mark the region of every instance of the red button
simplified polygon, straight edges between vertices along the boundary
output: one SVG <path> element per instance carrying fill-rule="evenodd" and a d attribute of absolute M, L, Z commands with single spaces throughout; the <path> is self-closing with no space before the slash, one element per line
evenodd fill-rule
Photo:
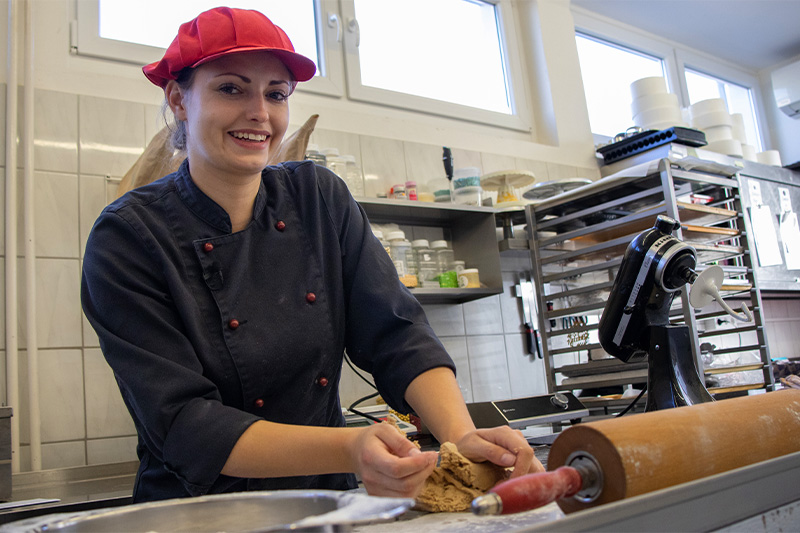
<path fill-rule="evenodd" d="M 264 403 L 263 399 L 256 399 L 254 403 L 256 407 L 260 408 L 263 407 Z"/>
<path fill-rule="evenodd" d="M 234 330 L 238 328 L 240 324 L 238 320 L 234 319 L 231 319 L 228 324 L 229 328 Z"/>
<path fill-rule="evenodd" d="M 214 249 L 214 245 L 212 243 L 208 242 L 203 245 L 204 252 L 210 252 Z"/>
<path fill-rule="evenodd" d="M 306 294 L 306 298 L 307 302 L 312 303 L 314 303 L 316 300 L 316 295 L 312 292 L 310 292 Z"/>
<path fill-rule="evenodd" d="M 328 384 L 328 379 L 324 376 L 317 379 L 317 383 L 322 387 L 326 387 Z"/>
<path fill-rule="evenodd" d="M 279 231 L 284 231 L 286 225 L 284 221 L 279 221 L 275 224 L 275 228 Z"/>

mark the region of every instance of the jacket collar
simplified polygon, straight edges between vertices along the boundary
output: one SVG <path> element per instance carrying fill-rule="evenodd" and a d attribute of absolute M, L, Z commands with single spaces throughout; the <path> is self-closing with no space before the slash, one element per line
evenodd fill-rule
<path fill-rule="evenodd" d="M 179 196 L 186 206 L 197 216 L 220 231 L 229 233 L 233 230 L 228 213 L 196 186 L 190 175 L 188 159 L 184 159 L 176 173 L 175 182 Z M 253 218 L 258 219 L 262 214 L 266 205 L 266 189 L 262 178 L 254 204 Z"/>

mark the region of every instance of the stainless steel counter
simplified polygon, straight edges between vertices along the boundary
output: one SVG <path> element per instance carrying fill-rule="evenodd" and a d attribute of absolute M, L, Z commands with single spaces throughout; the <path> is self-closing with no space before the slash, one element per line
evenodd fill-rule
<path fill-rule="evenodd" d="M 797 531 L 800 517 L 800 452 L 647 494 L 566 515 L 554 503 L 529 512 L 503 516 L 475 516 L 470 513 L 428 513 L 409 511 L 393 522 L 360 526 L 354 529 L 357 533 L 452 532 L 494 533 L 502 531 L 731 531 Z M 122 465 L 105 465 L 21 475 L 18 479 L 25 482 L 15 486 L 15 495 L 25 498 L 60 497 L 60 503 L 24 511 L 29 515 L 5 512 L 0 514 L 0 524 L 44 514 L 82 510 L 73 506 L 85 506 L 85 510 L 124 504 L 129 502 L 136 462 Z"/>

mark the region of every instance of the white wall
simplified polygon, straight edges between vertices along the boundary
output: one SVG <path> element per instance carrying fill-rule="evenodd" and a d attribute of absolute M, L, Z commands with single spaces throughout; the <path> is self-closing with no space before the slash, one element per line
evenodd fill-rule
<path fill-rule="evenodd" d="M 800 61 L 800 55 L 763 72 L 759 76 L 765 103 L 766 112 L 773 143 L 771 148 L 779 151 L 784 165 L 800 162 L 800 117 L 790 118 L 779 109 L 775 103 L 771 78 L 771 72 L 786 65 Z"/>

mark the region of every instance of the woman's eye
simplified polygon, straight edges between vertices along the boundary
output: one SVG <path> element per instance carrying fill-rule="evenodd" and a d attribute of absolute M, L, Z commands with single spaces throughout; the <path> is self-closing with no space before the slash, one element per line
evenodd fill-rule
<path fill-rule="evenodd" d="M 224 94 L 234 95 L 232 94 L 240 94 L 241 92 L 237 86 L 233 84 L 223 84 L 218 90 Z"/>
<path fill-rule="evenodd" d="M 267 96 L 270 99 L 277 102 L 282 102 L 287 100 L 290 95 L 283 91 L 273 91 L 267 94 Z"/>

